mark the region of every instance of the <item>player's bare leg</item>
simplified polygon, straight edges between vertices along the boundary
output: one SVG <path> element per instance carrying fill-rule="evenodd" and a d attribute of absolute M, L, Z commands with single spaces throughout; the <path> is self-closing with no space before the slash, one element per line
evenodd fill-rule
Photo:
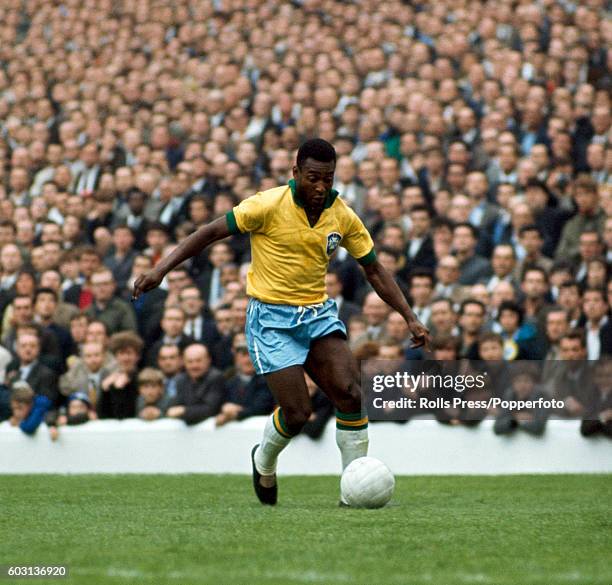
<path fill-rule="evenodd" d="M 358 365 L 345 340 L 340 334 L 334 333 L 312 341 L 305 369 L 318 386 L 325 392 L 336 407 L 336 441 L 341 452 L 343 469 L 353 460 L 367 455 L 368 445 L 368 419 L 366 414 L 362 412 Z"/>
<path fill-rule="evenodd" d="M 274 505 L 277 499 L 276 467 L 278 455 L 288 444 L 293 436 L 299 433 L 311 414 L 311 405 L 305 381 L 303 367 L 295 365 L 266 375 L 267 382 L 279 406 L 267 421 L 262 441 L 252 452 L 254 488 L 258 497 L 262 503 Z"/>

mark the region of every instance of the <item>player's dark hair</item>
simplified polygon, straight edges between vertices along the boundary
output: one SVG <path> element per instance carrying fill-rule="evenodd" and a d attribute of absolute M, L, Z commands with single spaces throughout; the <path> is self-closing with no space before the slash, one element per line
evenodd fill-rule
<path fill-rule="evenodd" d="M 316 138 L 305 141 L 299 148 L 297 155 L 297 165 L 300 169 L 309 157 L 320 162 L 336 162 L 336 153 L 334 147 L 328 142 L 320 138 Z"/>

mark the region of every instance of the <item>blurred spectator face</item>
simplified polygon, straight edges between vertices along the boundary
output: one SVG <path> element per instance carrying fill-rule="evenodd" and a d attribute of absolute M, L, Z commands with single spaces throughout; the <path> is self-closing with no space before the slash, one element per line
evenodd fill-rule
<path fill-rule="evenodd" d="M 599 291 L 591 291 L 587 290 L 583 296 L 583 312 L 588 320 L 593 323 L 598 323 L 606 315 L 608 308 L 604 295 Z"/>
<path fill-rule="evenodd" d="M 220 268 L 222 265 L 232 261 L 233 259 L 233 253 L 231 249 L 228 244 L 224 243 L 218 243 L 213 245 L 210 251 L 209 260 L 212 265 L 216 268 Z"/>
<path fill-rule="evenodd" d="M 477 201 L 483 200 L 486 196 L 488 188 L 488 182 L 485 174 L 481 172 L 472 172 L 468 174 L 466 182 L 466 192 L 471 198 Z"/>
<path fill-rule="evenodd" d="M 523 246 L 529 257 L 538 257 L 542 249 L 543 241 L 539 232 L 539 231 L 535 229 L 526 231 L 521 234 L 519 239 L 521 246 Z"/>
<path fill-rule="evenodd" d="M 402 228 L 400 226 L 392 225 L 388 225 L 383 228 L 383 233 L 381 239 L 381 245 L 392 249 L 400 253 L 403 252 L 405 245 L 405 241 Z"/>
<path fill-rule="evenodd" d="M 198 379 L 208 372 L 211 362 L 207 348 L 200 344 L 195 344 L 187 347 L 184 352 L 184 364 L 186 372 L 192 380 Z"/>
<path fill-rule="evenodd" d="M 381 325 L 386 318 L 390 310 L 386 304 L 375 292 L 371 292 L 366 297 L 363 307 L 363 314 L 367 321 L 368 325 L 375 326 Z"/>
<path fill-rule="evenodd" d="M 57 307 L 57 302 L 54 296 L 48 293 L 39 293 L 36 299 L 36 302 L 34 308 L 35 314 L 41 318 L 43 322 L 52 319 Z"/>
<path fill-rule="evenodd" d="M 538 270 L 527 270 L 524 275 L 523 281 L 521 287 L 523 292 L 527 298 L 535 300 L 543 298 L 548 291 L 546 279 L 544 274 Z"/>
<path fill-rule="evenodd" d="M 245 327 L 246 321 L 246 317 L 248 302 L 248 298 L 244 297 L 241 297 L 232 299 L 231 308 L 234 331 L 243 331 Z"/>
<path fill-rule="evenodd" d="M 583 215 L 591 215 L 596 212 L 598 205 L 598 195 L 596 191 L 580 187 L 576 187 L 574 195 L 574 199 L 578 208 L 579 213 Z"/>
<path fill-rule="evenodd" d="M 385 327 L 385 331 L 387 336 L 397 342 L 403 342 L 408 338 L 409 332 L 407 324 L 401 315 L 397 311 L 392 311 L 389 315 Z"/>
<path fill-rule="evenodd" d="M 168 242 L 168 236 L 166 232 L 160 229 L 151 229 L 147 231 L 146 239 L 147 245 L 152 249 L 154 253 L 161 253 Z"/>
<path fill-rule="evenodd" d="M 176 338 L 181 334 L 185 325 L 185 316 L 182 310 L 178 308 L 169 308 L 164 311 L 164 314 L 161 323 L 161 328 L 166 335 L 171 338 Z"/>
<path fill-rule="evenodd" d="M 61 284 L 61 277 L 59 273 L 55 270 L 48 270 L 43 272 L 40 278 L 40 288 L 49 288 L 57 292 L 60 290 Z"/>
<path fill-rule="evenodd" d="M 466 226 L 459 226 L 454 229 L 453 236 L 453 247 L 456 252 L 466 255 L 471 255 L 474 251 L 477 243 L 471 230 Z"/>
<path fill-rule="evenodd" d="M 143 398 L 146 405 L 154 405 L 162 398 L 164 391 L 163 385 L 155 383 L 145 383 L 139 385 L 139 393 Z"/>
<path fill-rule="evenodd" d="M 106 348 L 108 340 L 106 329 L 103 323 L 98 321 L 94 321 L 89 323 L 87 327 L 86 338 L 87 343 L 91 342 L 95 342 L 100 343 Z"/>
<path fill-rule="evenodd" d="M 546 321 L 546 334 L 547 338 L 551 344 L 555 344 L 559 342 L 560 338 L 567 333 L 569 326 L 567 315 L 565 311 L 551 311 L 547 314 Z"/>
<path fill-rule="evenodd" d="M 568 286 L 566 287 L 561 287 L 559 291 L 558 298 L 558 302 L 560 306 L 571 313 L 580 305 L 580 294 L 579 290 L 577 286 Z"/>
<path fill-rule="evenodd" d="M 436 270 L 436 277 L 439 282 L 446 286 L 456 283 L 460 275 L 459 261 L 454 256 L 448 255 L 442 257 L 439 261 Z"/>
<path fill-rule="evenodd" d="M 70 320 L 70 333 L 75 343 L 80 344 L 84 342 L 87 334 L 88 321 L 87 317 L 83 315 L 84 316 L 78 316 Z"/>
<path fill-rule="evenodd" d="M 16 297 L 13 302 L 13 320 L 16 325 L 28 323 L 32 321 L 34 313 L 33 312 L 33 303 L 31 298 L 25 297 Z"/>
<path fill-rule="evenodd" d="M 232 313 L 231 309 L 227 308 L 220 308 L 215 311 L 215 321 L 217 328 L 219 332 L 222 336 L 228 336 L 232 334 L 233 328 L 233 320 Z"/>
<path fill-rule="evenodd" d="M 18 247 L 13 244 L 7 244 L 2 247 L 0 254 L 0 263 L 2 266 L 2 270 L 4 274 L 13 274 L 19 271 L 23 263 L 22 257 Z"/>
<path fill-rule="evenodd" d="M 116 252 L 123 254 L 127 253 L 132 248 L 134 241 L 134 236 L 130 228 L 124 227 L 117 227 L 114 231 L 112 237 Z"/>
<path fill-rule="evenodd" d="M 586 357 L 586 348 L 580 339 L 576 339 L 562 338 L 560 342 L 560 351 L 561 359 L 565 361 L 573 361 L 584 360 Z"/>
<path fill-rule="evenodd" d="M 392 195 L 386 195 L 382 197 L 379 211 L 382 219 L 385 221 L 391 221 L 399 219 L 401 216 L 402 210 L 399 197 Z"/>
<path fill-rule="evenodd" d="M 22 365 L 26 365 L 31 363 L 38 359 L 40 352 L 40 343 L 38 338 L 35 334 L 27 333 L 20 333 L 17 339 L 16 348 L 16 352 Z"/>
<path fill-rule="evenodd" d="M 62 238 L 61 228 L 59 225 L 52 223 L 45 223 L 42 228 L 41 236 L 40 238 L 42 243 L 51 242 L 55 242 L 62 243 Z"/>
<path fill-rule="evenodd" d="M 499 245 L 495 247 L 492 258 L 492 263 L 493 273 L 500 278 L 504 278 L 512 272 L 515 266 L 515 258 L 513 248 L 507 245 Z"/>
<path fill-rule="evenodd" d="M 329 298 L 334 299 L 342 294 L 342 284 L 337 274 L 333 273 L 328 273 L 325 277 L 325 281 L 326 291 Z"/>
<path fill-rule="evenodd" d="M 160 348 L 157 359 L 157 363 L 159 368 L 166 377 L 171 377 L 178 373 L 182 368 L 182 358 L 178 346 L 170 345 L 165 345 Z"/>
<path fill-rule="evenodd" d="M 92 253 L 84 251 L 81 255 L 79 259 L 79 270 L 82 275 L 88 280 L 92 275 L 100 266 L 100 260 L 97 254 Z"/>
<path fill-rule="evenodd" d="M 410 214 L 412 225 L 412 230 L 411 234 L 413 238 L 421 238 L 428 234 L 431 224 L 430 218 L 428 212 L 424 210 L 413 210 Z"/>
<path fill-rule="evenodd" d="M 209 219 L 210 215 L 208 208 L 205 201 L 200 199 L 193 199 L 189 205 L 189 216 L 192 222 L 198 225 L 205 223 Z"/>
<path fill-rule="evenodd" d="M 493 340 L 488 340 L 479 344 L 479 355 L 482 360 L 489 361 L 503 361 L 503 345 L 497 341 Z"/>
<path fill-rule="evenodd" d="M 433 291 L 433 284 L 431 278 L 424 276 L 414 276 L 411 280 L 411 284 L 409 293 L 415 305 L 421 307 L 428 305 Z"/>
<path fill-rule="evenodd" d="M 595 259 L 588 262 L 587 273 L 587 286 L 593 288 L 605 288 L 607 277 L 607 265 L 605 261 L 601 259 Z"/>
<path fill-rule="evenodd" d="M 464 186 L 466 177 L 465 174 L 465 166 L 458 164 L 449 165 L 446 177 L 448 184 L 454 192 L 461 191 Z"/>
<path fill-rule="evenodd" d="M 506 334 L 511 335 L 518 329 L 519 325 L 519 315 L 513 310 L 505 309 L 500 312 L 498 320 L 501 326 Z"/>
<path fill-rule="evenodd" d="M 12 416 L 16 419 L 19 423 L 23 421 L 28 417 L 30 413 L 32 408 L 32 404 L 16 400 L 11 400 L 10 403 Z"/>
<path fill-rule="evenodd" d="M 126 373 L 130 373 L 136 370 L 140 357 L 139 353 L 134 347 L 125 347 L 117 350 L 114 354 L 119 367 L 119 370 Z"/>
<path fill-rule="evenodd" d="M 514 377 L 512 381 L 512 386 L 515 393 L 518 399 L 526 399 L 531 393 L 535 387 L 535 383 L 531 375 L 526 373 L 527 374 L 519 374 Z"/>
<path fill-rule="evenodd" d="M 470 213 L 473 207 L 473 203 L 467 196 L 459 194 L 455 196 L 451 199 L 451 203 L 448 215 L 449 219 L 456 223 L 465 223 L 469 220 Z"/>
<path fill-rule="evenodd" d="M 198 288 L 189 286 L 183 289 L 180 293 L 180 299 L 181 307 L 189 320 L 195 318 L 201 314 L 204 304 Z"/>
<path fill-rule="evenodd" d="M 599 239 L 598 234 L 594 232 L 585 232 L 580 235 L 579 244 L 579 250 L 580 256 L 583 261 L 588 261 L 595 258 L 601 254 L 601 245 Z"/>
<path fill-rule="evenodd" d="M 91 276 L 91 285 L 94 298 L 97 303 L 106 303 L 111 300 L 114 295 L 115 289 L 115 281 L 112 272 L 106 270 L 95 273 Z"/>
<path fill-rule="evenodd" d="M 468 303 L 464 306 L 464 310 L 459 319 L 459 323 L 463 331 L 471 335 L 477 334 L 481 329 L 484 323 L 485 314 L 484 311 L 480 305 L 473 303 Z"/>
<path fill-rule="evenodd" d="M 397 344 L 386 344 L 380 346 L 378 354 L 378 359 L 389 360 L 396 360 L 401 359 L 403 354 L 401 346 Z"/>
<path fill-rule="evenodd" d="M 4 225 L 0 226 L 0 247 L 4 247 L 7 243 L 14 243 L 16 235 L 14 226 L 12 225 Z M 10 213 L 9 217 L 12 215 Z"/>
<path fill-rule="evenodd" d="M 246 344 L 246 342 L 243 335 L 237 335 L 232 345 L 232 349 L 234 356 L 234 363 L 239 373 L 246 376 L 252 376 L 256 374 L 255 368 L 250 357 Z"/>
<path fill-rule="evenodd" d="M 450 301 L 444 300 L 433 301 L 431 305 L 431 312 L 430 321 L 435 330 L 438 335 L 443 334 L 447 335 L 451 333 L 456 324 L 456 316 L 452 308 Z"/>
<path fill-rule="evenodd" d="M 494 288 L 491 297 L 491 303 L 494 308 L 496 308 L 500 306 L 502 302 L 507 301 L 515 301 L 515 292 L 514 288 L 511 283 L 504 281 L 497 284 Z"/>
<path fill-rule="evenodd" d="M 420 187 L 416 186 L 411 186 L 405 188 L 402 192 L 402 210 L 407 214 L 415 205 L 422 205 L 426 203 L 425 198 L 422 191 Z"/>
<path fill-rule="evenodd" d="M 84 344 L 82 352 L 83 357 L 83 361 L 89 372 L 94 373 L 98 372 L 103 366 L 105 359 L 105 352 L 102 344 L 94 342 Z"/>
<path fill-rule="evenodd" d="M 76 399 L 72 399 L 68 404 L 68 416 L 73 417 L 88 414 L 89 410 L 87 403 L 82 400 Z"/>

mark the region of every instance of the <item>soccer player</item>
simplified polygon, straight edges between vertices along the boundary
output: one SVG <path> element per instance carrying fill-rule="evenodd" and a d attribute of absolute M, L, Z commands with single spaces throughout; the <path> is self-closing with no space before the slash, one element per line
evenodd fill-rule
<path fill-rule="evenodd" d="M 225 216 L 201 227 L 182 242 L 150 272 L 142 275 L 134 283 L 134 298 L 159 285 L 165 275 L 183 261 L 201 252 L 205 247 L 232 234 L 251 233 L 252 262 L 247 279 L 248 303 L 246 333 L 249 352 L 259 374 L 264 374 L 279 406 L 267 422 L 261 443 L 251 453 L 255 491 L 261 503 L 273 505 L 277 502 L 276 464 L 278 455 L 299 432 L 310 416 L 311 406 L 304 375 L 304 370 L 330 398 L 336 407 L 336 440 L 341 453 L 343 469 L 356 458 L 366 456 L 368 447 L 368 418 L 362 411 L 358 366 L 347 345 L 345 325 L 338 319 L 336 302 L 326 297 L 324 280 L 331 255 L 340 244 L 361 264 L 369 282 L 382 299 L 402 315 L 410 329 L 414 347 L 428 343 L 429 332 L 417 319 L 394 280 L 378 261 L 370 235 L 357 215 L 332 188 L 337 154 L 332 145 L 321 139 L 307 140 L 299 149 L 290 183 L 257 194 L 244 200 Z"/>

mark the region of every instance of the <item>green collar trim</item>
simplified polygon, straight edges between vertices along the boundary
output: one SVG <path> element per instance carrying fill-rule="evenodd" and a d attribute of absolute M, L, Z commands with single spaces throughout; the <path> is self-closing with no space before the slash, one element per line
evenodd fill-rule
<path fill-rule="evenodd" d="M 293 199 L 296 204 L 301 207 L 305 207 L 303 200 L 297 195 L 296 188 L 296 184 L 294 179 L 290 179 L 288 182 L 289 187 L 291 188 Z M 324 208 L 326 209 L 331 207 L 338 196 L 339 192 L 335 189 L 331 189 L 327 195 L 324 204 Z"/>

